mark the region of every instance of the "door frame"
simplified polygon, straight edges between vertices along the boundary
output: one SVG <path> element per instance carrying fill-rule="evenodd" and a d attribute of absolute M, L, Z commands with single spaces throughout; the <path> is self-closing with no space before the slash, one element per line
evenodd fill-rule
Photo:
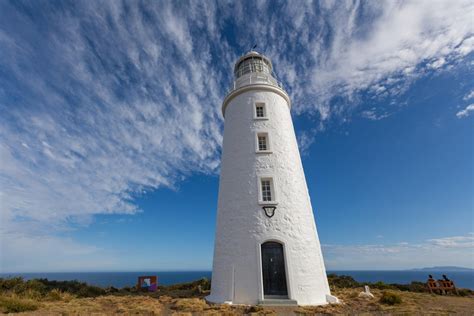
<path fill-rule="evenodd" d="M 280 238 L 272 238 L 265 238 L 260 240 L 257 244 L 257 255 L 258 277 L 257 279 L 259 284 L 259 300 L 261 301 L 265 300 L 265 297 L 263 285 L 263 278 L 262 257 L 262 253 L 261 248 L 263 243 L 270 242 L 276 242 L 282 245 L 283 249 L 284 262 L 285 268 L 285 273 L 287 288 L 287 299 L 292 299 L 292 288 L 290 280 L 290 272 L 291 270 L 290 265 L 290 261 L 287 254 L 287 244 Z"/>

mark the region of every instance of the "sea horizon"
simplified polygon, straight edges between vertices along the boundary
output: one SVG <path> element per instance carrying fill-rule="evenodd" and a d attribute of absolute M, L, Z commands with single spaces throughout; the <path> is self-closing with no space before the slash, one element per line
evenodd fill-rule
<path fill-rule="evenodd" d="M 151 271 L 93 271 L 71 272 L 4 272 L 0 273 L 0 277 L 4 278 L 17 277 L 22 277 L 26 280 L 42 278 L 59 281 L 68 281 L 75 280 L 97 286 L 104 287 L 114 287 L 119 288 L 135 286 L 138 276 L 147 275 L 157 275 L 159 285 L 169 285 L 190 282 L 204 278 L 211 279 L 212 274 L 211 270 L 170 270 Z M 404 284 L 408 284 L 414 281 L 421 282 L 425 282 L 429 274 L 433 275 L 435 279 L 440 279 L 444 273 L 454 281 L 458 288 L 468 288 L 474 290 L 474 270 L 467 271 L 445 270 L 431 270 L 427 271 L 410 269 L 411 270 L 327 270 L 327 274 L 347 275 L 352 277 L 357 281 L 362 283 L 367 282 L 373 283 L 378 282 Z"/>

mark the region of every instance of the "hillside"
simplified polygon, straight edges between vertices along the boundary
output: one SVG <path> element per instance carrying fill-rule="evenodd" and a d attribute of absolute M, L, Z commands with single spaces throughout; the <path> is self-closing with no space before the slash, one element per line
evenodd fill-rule
<path fill-rule="evenodd" d="M 370 299 L 357 297 L 362 290 L 362 285 L 350 277 L 330 275 L 329 280 L 332 292 L 341 299 L 341 304 L 313 307 L 282 307 L 236 306 L 209 304 L 203 299 L 209 292 L 210 283 L 205 279 L 189 283 L 170 286 L 160 286 L 158 291 L 153 293 L 141 292 L 133 288 L 116 289 L 112 288 L 103 289 L 75 281 L 56 282 L 43 279 L 38 280 L 24 281 L 20 278 L 8 279 L 0 279 L 0 312 L 7 313 L 22 312 L 22 315 L 71 315 L 121 315 L 139 314 L 152 315 L 309 315 L 332 314 L 418 314 L 422 313 L 443 314 L 459 313 L 468 315 L 474 308 L 474 292 L 470 290 L 460 290 L 459 296 L 451 295 L 435 295 L 427 293 L 423 283 L 415 282 L 406 285 L 377 283 L 370 284 L 374 298 Z"/>

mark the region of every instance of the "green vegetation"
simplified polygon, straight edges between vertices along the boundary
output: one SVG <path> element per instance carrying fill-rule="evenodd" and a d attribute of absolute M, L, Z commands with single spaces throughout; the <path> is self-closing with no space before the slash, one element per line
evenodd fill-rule
<path fill-rule="evenodd" d="M 330 287 L 343 288 L 354 288 L 363 286 L 363 285 L 352 278 L 353 277 L 341 275 L 343 276 L 341 276 L 334 274 L 329 274 L 328 276 L 328 280 Z"/>
<path fill-rule="evenodd" d="M 0 312 L 7 313 L 13 313 L 20 312 L 33 311 L 38 309 L 39 305 L 38 303 L 30 299 L 22 299 L 15 297 L 8 297 L 0 296 Z"/>
<path fill-rule="evenodd" d="M 380 281 L 375 283 L 367 282 L 358 282 L 349 276 L 341 276 L 334 274 L 328 275 L 328 280 L 329 284 L 332 289 L 337 288 L 341 289 L 344 288 L 359 288 L 368 285 L 371 289 L 388 290 L 396 290 L 413 292 L 422 293 L 429 293 L 429 289 L 427 287 L 425 283 L 416 281 L 409 284 L 387 284 Z M 467 289 L 460 289 L 459 292 L 461 296 L 473 295 L 474 291 Z"/>
<path fill-rule="evenodd" d="M 176 312 L 185 312 L 214 311 L 218 314 L 230 312 L 230 306 L 208 306 L 203 299 L 210 292 L 210 281 L 206 278 L 192 282 L 165 286 L 158 286 L 158 292 L 148 292 L 132 287 L 126 287 L 119 289 L 113 287 L 101 288 L 77 281 L 50 281 L 46 279 L 38 279 L 26 281 L 21 277 L 6 279 L 0 278 L 0 313 L 10 313 L 48 309 L 59 304 L 67 303 L 72 313 L 87 313 L 95 308 L 105 308 L 111 304 L 115 304 L 117 312 L 125 311 L 140 310 L 141 302 L 145 302 L 150 309 L 158 313 L 164 305 Z M 378 306 L 373 302 L 358 299 L 358 294 L 364 285 L 368 285 L 380 299 L 377 304 L 384 305 L 396 305 L 401 303 L 403 298 L 402 306 L 407 307 L 411 301 L 410 292 L 425 293 L 429 292 L 425 284 L 421 282 L 413 282 L 409 284 L 387 284 L 382 282 L 370 283 L 358 282 L 349 276 L 339 276 L 331 273 L 328 278 L 331 289 L 335 294 L 346 298 L 346 307 L 337 307 L 331 306 L 326 308 L 332 309 L 336 312 L 345 308 L 356 308 L 357 304 L 366 303 L 368 309 Z M 245 314 L 260 314 L 266 312 L 259 306 L 253 306 L 241 311 Z M 474 292 L 468 289 L 458 289 L 460 296 L 473 296 Z M 437 296 L 433 302 L 444 300 L 455 299 L 454 295 L 446 296 Z M 307 313 L 306 309 L 300 309 L 301 313 Z M 323 307 L 319 307 L 322 311 L 326 311 Z"/>
<path fill-rule="evenodd" d="M 53 300 L 62 294 L 59 293 L 67 293 L 72 294 L 78 297 L 95 297 L 106 294 L 106 290 L 96 286 L 89 285 L 83 282 L 75 281 L 50 281 L 46 279 L 37 279 L 25 281 L 22 277 L 18 277 L 6 279 L 0 278 L 0 294 L 15 294 L 22 297 L 27 297 L 33 299 L 45 298 L 49 296 Z M 56 291 L 56 293 L 51 294 L 52 291 Z"/>
<path fill-rule="evenodd" d="M 402 302 L 402 298 L 397 294 L 393 292 L 388 291 L 384 291 L 380 299 L 380 303 L 388 305 L 392 305 L 401 304 Z"/>
<path fill-rule="evenodd" d="M 79 281 L 50 281 L 46 279 L 36 279 L 26 281 L 19 276 L 14 278 L 0 278 L 0 312 L 10 313 L 36 310 L 40 306 L 39 302 L 46 301 L 69 301 L 75 297 L 81 298 L 88 297 L 95 297 L 106 294 L 106 290 L 95 286 L 91 286 Z"/>

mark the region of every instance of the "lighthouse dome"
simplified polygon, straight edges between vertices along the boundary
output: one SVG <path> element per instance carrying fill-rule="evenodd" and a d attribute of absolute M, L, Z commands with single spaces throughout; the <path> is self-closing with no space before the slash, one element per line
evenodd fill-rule
<path fill-rule="evenodd" d="M 255 51 L 250 51 L 238 59 L 235 65 L 234 71 L 234 75 L 235 79 L 237 79 L 246 74 L 255 73 L 262 73 L 270 75 L 272 74 L 272 66 L 271 62 L 268 58 L 261 54 Z"/>
<path fill-rule="evenodd" d="M 222 106 L 222 112 L 225 117 L 225 110 L 228 103 L 236 96 L 249 89 L 269 89 L 268 86 L 277 88 L 276 93 L 280 94 L 286 99 L 289 106 L 291 106 L 289 97 L 285 91 L 282 83 L 278 81 L 275 77 L 270 59 L 265 56 L 264 55 L 252 50 L 242 56 L 236 61 L 234 69 L 234 79 Z"/>

